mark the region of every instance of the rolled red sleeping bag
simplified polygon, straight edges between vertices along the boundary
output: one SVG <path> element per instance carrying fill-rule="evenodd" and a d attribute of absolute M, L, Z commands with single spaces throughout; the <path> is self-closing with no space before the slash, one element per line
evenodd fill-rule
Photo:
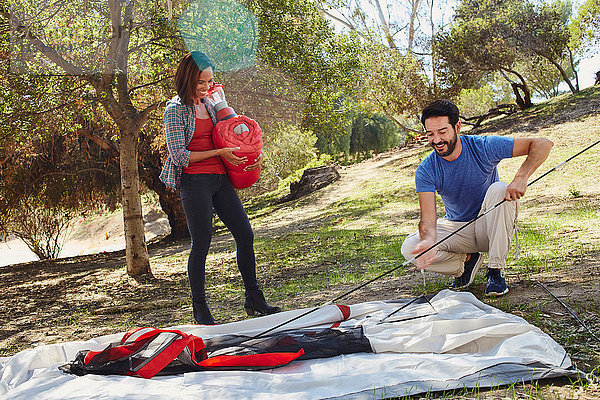
<path fill-rule="evenodd" d="M 260 167 L 251 171 L 244 171 L 245 167 L 254 163 L 262 151 L 262 131 L 257 122 L 252 119 L 242 115 L 237 115 L 224 120 L 217 122 L 213 131 L 213 142 L 216 148 L 226 148 L 239 147 L 241 149 L 232 153 L 239 157 L 247 156 L 248 162 L 236 166 L 223 159 L 230 180 L 234 188 L 239 189 L 243 189 L 251 186 L 257 181 L 260 175 Z"/>

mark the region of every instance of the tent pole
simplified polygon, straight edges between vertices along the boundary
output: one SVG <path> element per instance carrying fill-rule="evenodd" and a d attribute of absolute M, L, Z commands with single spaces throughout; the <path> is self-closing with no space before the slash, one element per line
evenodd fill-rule
<path fill-rule="evenodd" d="M 411 263 L 449 238 L 456 234 L 482 217 L 486 215 L 508 200 L 504 199 L 485 212 L 479 215 L 437 242 L 425 250 L 421 252 L 412 258 L 393 268 L 365 282 L 350 290 L 319 306 L 313 308 L 293 318 L 266 330 L 248 339 L 250 340 L 257 339 L 279 328 L 310 314 L 328 305 L 332 304 L 341 299 L 395 271 Z M 527 187 L 532 185 L 549 174 L 583 153 L 600 143 L 600 139 L 557 165 L 529 183 Z"/>

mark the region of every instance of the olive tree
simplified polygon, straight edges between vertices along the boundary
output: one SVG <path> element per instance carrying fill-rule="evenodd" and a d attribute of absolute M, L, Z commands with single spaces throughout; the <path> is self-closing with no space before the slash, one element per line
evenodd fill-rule
<path fill-rule="evenodd" d="M 121 202 L 123 207 L 127 270 L 129 275 L 136 277 L 152 275 L 146 246 L 142 214 L 138 162 L 138 146 L 141 132 L 151 115 L 164 104 L 164 100 L 156 101 L 152 95 L 153 83 L 166 79 L 171 75 L 176 56 L 182 50 L 174 51 L 181 43 L 172 24 L 165 18 L 163 6 L 151 1 L 134 1 L 124 2 L 117 0 L 47 3 L 26 0 L 8 2 L 10 9 L 2 12 L 4 18 L 10 21 L 11 35 L 11 72 L 25 74 L 60 75 L 78 77 L 80 83 L 89 88 L 89 97 L 81 100 L 98 103 L 109 117 L 118 133 L 118 145 L 121 185 Z M 175 7 L 184 8 L 185 4 L 176 2 Z"/>

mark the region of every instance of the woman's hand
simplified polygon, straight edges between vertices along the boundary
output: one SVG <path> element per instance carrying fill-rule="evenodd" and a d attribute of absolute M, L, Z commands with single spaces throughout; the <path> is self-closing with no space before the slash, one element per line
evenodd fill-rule
<path fill-rule="evenodd" d="M 264 159 L 264 154 L 262 151 L 259 156 L 254 161 L 254 163 L 249 165 L 244 168 L 244 171 L 251 171 L 259 168 L 261 165 Z"/>
<path fill-rule="evenodd" d="M 233 148 L 223 148 L 219 149 L 220 154 L 219 155 L 228 162 L 235 166 L 246 163 L 249 159 L 245 156 L 243 157 L 239 157 L 233 154 L 234 151 L 236 151 L 240 150 L 240 147 L 235 147 Z"/>

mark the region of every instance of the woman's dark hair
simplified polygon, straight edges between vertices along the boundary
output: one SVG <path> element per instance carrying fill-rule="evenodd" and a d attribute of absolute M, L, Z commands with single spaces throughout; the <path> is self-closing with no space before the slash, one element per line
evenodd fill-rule
<path fill-rule="evenodd" d="M 425 127 L 425 120 L 431 117 L 440 116 L 447 116 L 449 119 L 449 123 L 454 127 L 458 123 L 459 119 L 459 109 L 454 103 L 449 100 L 441 99 L 433 102 L 428 105 L 423 109 L 421 117 L 421 122 Z"/>
<path fill-rule="evenodd" d="M 193 95 L 200 75 L 203 70 L 209 67 L 215 68 L 210 60 L 204 53 L 197 51 L 193 51 L 193 52 L 186 54 L 181 61 L 175 75 L 175 87 L 178 95 L 183 103 L 187 105 L 193 105 Z"/>

